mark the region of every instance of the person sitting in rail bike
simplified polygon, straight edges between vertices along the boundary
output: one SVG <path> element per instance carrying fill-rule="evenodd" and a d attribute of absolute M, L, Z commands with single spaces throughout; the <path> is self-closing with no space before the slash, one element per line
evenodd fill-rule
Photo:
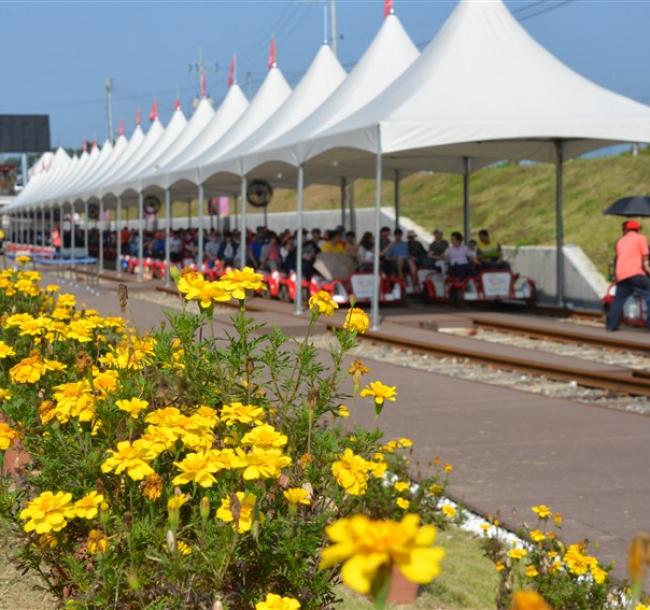
<path fill-rule="evenodd" d="M 509 263 L 503 260 L 501 245 L 492 243 L 489 233 L 487 229 L 483 229 L 478 232 L 479 243 L 477 251 L 477 257 L 483 269 L 510 269 Z"/>
<path fill-rule="evenodd" d="M 476 274 L 477 266 L 479 262 L 472 253 L 468 246 L 463 244 L 463 235 L 459 232 L 453 232 L 451 235 L 451 244 L 445 252 L 444 257 L 448 265 L 448 272 L 449 276 L 464 280 L 469 277 Z"/>

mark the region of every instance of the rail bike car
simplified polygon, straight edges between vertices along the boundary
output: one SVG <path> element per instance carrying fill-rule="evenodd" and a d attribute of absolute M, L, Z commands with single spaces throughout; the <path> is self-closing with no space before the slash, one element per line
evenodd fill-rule
<path fill-rule="evenodd" d="M 330 293 L 335 302 L 342 305 L 348 305 L 353 301 L 359 304 L 366 304 L 372 302 L 373 290 L 373 273 L 354 273 L 346 280 L 328 280 L 316 275 L 312 277 L 310 284 L 310 295 L 320 290 L 324 290 Z M 380 290 L 379 299 L 381 304 L 402 303 L 405 296 L 404 283 L 392 276 L 380 275 Z"/>
<path fill-rule="evenodd" d="M 535 302 L 536 290 L 535 282 L 529 278 L 518 275 L 507 269 L 484 270 L 475 275 L 462 279 L 443 274 L 435 270 L 420 270 L 419 279 L 423 294 L 431 300 L 437 302 L 449 302 L 458 307 L 463 302 L 510 302 L 531 304 Z"/>
<path fill-rule="evenodd" d="M 646 327 L 646 322 L 649 314 L 646 301 L 640 294 L 634 293 L 625 302 L 621 319 L 621 323 L 635 327 Z M 605 315 L 607 315 L 616 294 L 616 283 L 611 283 L 607 292 L 602 300 Z"/>

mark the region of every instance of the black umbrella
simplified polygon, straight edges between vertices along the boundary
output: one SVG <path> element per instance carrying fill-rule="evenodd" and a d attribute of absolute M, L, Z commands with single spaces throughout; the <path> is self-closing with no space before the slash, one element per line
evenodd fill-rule
<path fill-rule="evenodd" d="M 650 196 L 634 196 L 620 199 L 614 203 L 604 211 L 604 215 L 612 215 L 630 217 L 650 217 Z"/>

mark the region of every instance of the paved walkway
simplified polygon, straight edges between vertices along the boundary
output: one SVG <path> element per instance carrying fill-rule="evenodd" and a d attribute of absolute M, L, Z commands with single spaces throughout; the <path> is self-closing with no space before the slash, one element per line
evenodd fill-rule
<path fill-rule="evenodd" d="M 544 502 L 565 515 L 563 535 L 568 542 L 586 538 L 600 544 L 602 558 L 618 562 L 617 574 L 624 576 L 628 540 L 637 532 L 650 529 L 650 417 L 599 408 L 564 400 L 559 400 L 369 360 L 370 377 L 398 387 L 398 402 L 387 404 L 379 422 L 388 437 L 409 436 L 415 441 L 415 458 L 425 466 L 436 454 L 455 465 L 450 491 L 453 496 L 484 513 L 500 511 L 505 522 L 515 526 L 525 519 L 532 521 L 531 505 Z M 135 324 L 143 329 L 158 325 L 164 318 L 159 305 L 131 298 L 129 309 Z M 89 294 L 83 289 L 74 289 L 81 301 L 107 314 L 119 314 L 115 286 L 104 286 L 100 298 Z M 374 425 L 373 410 L 367 399 L 349 402 L 355 422 Z M 296 329 L 297 318 L 277 311 L 263 316 L 265 320 Z M 228 315 L 218 315 L 221 328 L 227 324 Z"/>

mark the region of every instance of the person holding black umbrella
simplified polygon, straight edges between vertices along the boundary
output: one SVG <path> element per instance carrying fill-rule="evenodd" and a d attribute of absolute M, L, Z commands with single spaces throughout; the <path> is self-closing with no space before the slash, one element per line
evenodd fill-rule
<path fill-rule="evenodd" d="M 615 296 L 607 316 L 606 327 L 609 332 L 618 330 L 625 302 L 633 293 L 639 293 L 645 298 L 648 312 L 650 312 L 650 279 L 649 248 L 647 238 L 640 233 L 641 229 L 640 223 L 634 219 L 623 222 L 623 236 L 616 242 L 616 289 Z M 650 330 L 650 316 L 645 320 Z"/>

